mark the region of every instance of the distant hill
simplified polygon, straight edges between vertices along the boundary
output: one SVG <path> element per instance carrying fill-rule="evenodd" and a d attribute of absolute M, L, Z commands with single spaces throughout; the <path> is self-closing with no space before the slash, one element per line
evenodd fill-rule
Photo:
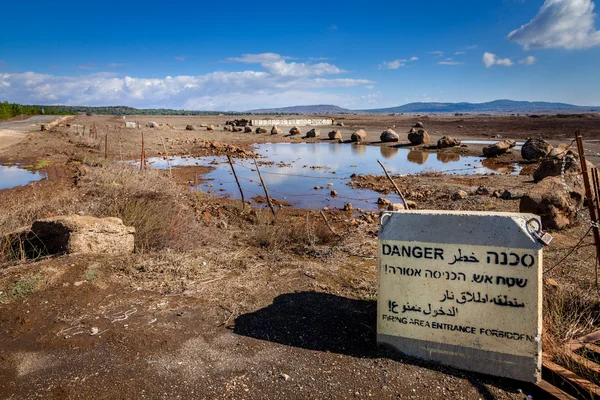
<path fill-rule="evenodd" d="M 354 111 L 333 105 L 306 105 L 302 106 L 294 106 L 278 108 L 249 110 L 248 113 L 259 114 L 338 114 L 353 113 Z"/>
<path fill-rule="evenodd" d="M 518 101 L 506 100 L 496 100 L 491 102 L 479 103 L 470 103 L 466 102 L 452 103 L 428 102 L 416 102 L 394 107 L 374 109 L 352 110 L 332 105 L 308 105 L 277 108 L 249 110 L 248 113 L 259 114 L 338 114 L 361 113 L 531 113 L 568 112 L 600 112 L 600 106 L 579 106 L 563 103 Z"/>
<path fill-rule="evenodd" d="M 479 103 L 469 103 L 465 102 L 457 103 L 417 102 L 394 107 L 387 108 L 363 110 L 363 112 L 376 113 L 428 113 L 432 112 L 439 113 L 479 113 L 483 112 L 502 113 L 551 112 L 560 111 L 583 112 L 589 112 L 600 111 L 600 106 L 579 106 L 563 103 L 541 102 L 515 101 L 509 100 L 496 100 L 491 102 Z"/>

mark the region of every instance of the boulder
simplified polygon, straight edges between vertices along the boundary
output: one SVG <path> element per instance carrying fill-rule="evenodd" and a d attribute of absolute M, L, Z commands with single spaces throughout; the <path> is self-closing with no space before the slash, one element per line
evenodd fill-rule
<path fill-rule="evenodd" d="M 229 125 L 224 125 L 223 128 L 224 131 L 228 131 L 232 132 L 233 130 L 233 126 Z"/>
<path fill-rule="evenodd" d="M 484 186 L 482 185 L 478 187 L 475 192 L 478 195 L 487 195 L 489 194 L 489 190 Z"/>
<path fill-rule="evenodd" d="M 89 216 L 69 215 L 41 219 L 34 222 L 28 234 L 32 239 L 28 242 L 40 248 L 44 254 L 70 253 L 93 253 L 116 254 L 128 254 L 134 252 L 134 236 L 135 228 L 124 225 L 120 218 L 97 218 Z"/>
<path fill-rule="evenodd" d="M 418 128 L 423 129 L 424 127 L 424 126 L 422 122 L 416 122 L 413 126 L 413 128 L 420 129 Z"/>
<path fill-rule="evenodd" d="M 426 144 L 430 142 L 430 138 L 428 134 L 425 130 L 422 129 L 416 130 L 411 129 L 411 131 L 409 131 L 408 138 L 411 144 L 415 145 L 419 145 Z"/>
<path fill-rule="evenodd" d="M 406 200 L 406 205 L 402 203 L 393 203 L 388 205 L 387 210 L 390 211 L 400 211 L 408 209 L 416 209 L 417 207 L 417 203 L 411 200 Z"/>
<path fill-rule="evenodd" d="M 394 131 L 391 129 L 386 129 L 381 133 L 380 138 L 381 142 L 398 142 L 400 138 L 398 134 Z"/>
<path fill-rule="evenodd" d="M 387 210 L 390 211 L 402 211 L 407 209 L 403 203 L 393 203 L 389 205 L 388 204 Z"/>
<path fill-rule="evenodd" d="M 301 131 L 299 127 L 295 126 L 291 128 L 289 132 L 292 135 L 300 135 L 301 133 Z"/>
<path fill-rule="evenodd" d="M 457 139 L 449 136 L 444 136 L 438 140 L 437 145 L 438 149 L 448 148 L 460 146 L 461 142 Z"/>
<path fill-rule="evenodd" d="M 536 160 L 546 156 L 552 151 L 553 147 L 550 143 L 540 138 L 530 138 L 524 143 L 522 147 L 521 152 L 522 157 L 526 160 Z"/>
<path fill-rule="evenodd" d="M 340 126 L 344 126 L 344 123 L 342 122 L 337 122 L 337 124 L 335 125 Z"/>
<path fill-rule="evenodd" d="M 332 131 L 328 133 L 329 140 L 330 139 L 342 139 L 342 135 L 340 131 L 338 130 L 332 130 Z"/>
<path fill-rule="evenodd" d="M 544 229 L 558 230 L 563 229 L 574 224 L 577 216 L 576 211 L 583 206 L 584 193 L 581 185 L 569 185 L 568 191 L 564 188 L 561 177 L 557 176 L 551 176 L 542 180 L 528 193 L 521 198 L 519 212 L 538 214 L 541 218 Z"/>
<path fill-rule="evenodd" d="M 367 133 L 362 129 L 360 129 L 351 134 L 351 141 L 354 142 L 361 142 L 366 140 L 367 138 Z"/>
<path fill-rule="evenodd" d="M 459 190 L 455 192 L 454 192 L 452 196 L 452 200 L 458 200 L 467 198 L 468 194 L 463 190 Z"/>
<path fill-rule="evenodd" d="M 380 197 L 379 199 L 378 197 L 377 204 L 379 205 L 383 205 L 388 206 L 392 204 L 391 201 L 382 197 Z"/>
<path fill-rule="evenodd" d="M 504 139 L 492 145 L 487 146 L 483 148 L 483 155 L 486 157 L 495 157 L 507 153 L 511 153 L 516 144 L 517 143 L 513 140 Z"/>
<path fill-rule="evenodd" d="M 281 129 L 280 129 L 275 126 L 273 126 L 271 130 L 271 135 L 281 134 L 283 133 Z"/>
<path fill-rule="evenodd" d="M 194 125 L 190 125 L 188 124 L 185 129 L 191 131 L 197 130 L 196 129 Z"/>
<path fill-rule="evenodd" d="M 210 131 L 214 131 L 215 129 L 216 128 L 212 125 L 208 125 L 210 126 L 207 126 L 207 130 Z"/>
<path fill-rule="evenodd" d="M 153 121 L 147 123 L 147 125 L 148 128 L 158 128 L 159 126 L 159 124 L 155 122 L 151 122 Z"/>
<path fill-rule="evenodd" d="M 320 136 L 320 130 L 314 128 L 310 130 L 309 130 L 306 135 L 307 138 L 315 138 Z"/>
<path fill-rule="evenodd" d="M 246 133 L 250 133 L 252 132 L 252 128 L 249 126 L 245 126 L 244 128 L 244 132 Z"/>
<path fill-rule="evenodd" d="M 267 129 L 262 127 L 257 127 L 255 131 L 257 134 L 261 134 L 268 133 Z"/>
<path fill-rule="evenodd" d="M 574 175 L 578 175 L 582 172 L 580 159 L 577 154 L 569 150 L 559 156 L 555 156 L 544 158 L 533 173 L 533 178 L 536 183 L 547 177 L 554 176 L 560 176 L 563 166 L 563 157 L 564 159 L 564 168 L 566 176 Z M 594 166 L 588 162 L 588 171 Z"/>

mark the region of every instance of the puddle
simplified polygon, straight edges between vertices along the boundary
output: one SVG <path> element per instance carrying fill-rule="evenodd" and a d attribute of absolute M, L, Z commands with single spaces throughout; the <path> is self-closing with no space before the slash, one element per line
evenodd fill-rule
<path fill-rule="evenodd" d="M 484 158 L 478 157 L 463 157 L 454 153 L 432 153 L 401 148 L 331 143 L 279 143 L 256 145 L 255 152 L 265 157 L 257 160 L 270 195 L 280 201 L 285 201 L 296 207 L 318 209 L 325 207 L 343 207 L 344 203 L 351 202 L 356 209 L 377 210 L 376 199 L 383 196 L 374 191 L 363 189 L 353 189 L 347 185 L 352 174 L 368 174 L 383 175 L 383 171 L 377 162 L 379 158 L 391 174 L 417 174 L 427 172 L 442 172 L 450 174 L 471 174 L 518 173 L 521 167 L 508 165 L 483 164 Z M 196 187 L 200 190 L 219 195 L 226 195 L 232 198 L 239 198 L 239 192 L 226 157 L 210 157 L 194 158 L 171 157 L 170 162 L 173 167 L 192 166 L 213 166 L 214 170 L 202 176 L 204 182 Z M 235 159 L 236 171 L 247 199 L 257 196 L 265 196 L 252 160 Z M 153 158 L 148 160 L 154 168 L 164 169 L 168 168 L 167 162 L 161 158 Z M 384 196 L 393 202 L 401 202 L 396 195 L 391 194 Z M 330 197 L 331 190 L 337 190 L 338 196 Z M 190 181 L 195 182 L 194 176 L 190 175 Z"/>
<path fill-rule="evenodd" d="M 495 140 L 461 140 L 461 144 L 465 144 L 467 145 L 471 144 L 478 145 L 491 145 L 497 143 L 504 139 L 499 139 Z M 515 151 L 521 150 L 522 147 L 525 142 L 522 142 L 516 141 L 516 145 L 514 148 Z"/>
<path fill-rule="evenodd" d="M 46 178 L 46 174 L 39 172 L 32 172 L 17 166 L 6 166 L 0 165 L 0 190 L 5 189 L 12 188 L 18 186 L 22 186 L 34 181 L 38 181 Z"/>

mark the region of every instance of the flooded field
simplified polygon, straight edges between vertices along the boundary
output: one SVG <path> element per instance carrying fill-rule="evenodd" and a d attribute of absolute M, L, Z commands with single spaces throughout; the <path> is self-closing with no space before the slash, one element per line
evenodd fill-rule
<path fill-rule="evenodd" d="M 18 166 L 8 166 L 0 165 L 0 190 L 25 185 L 31 182 L 47 178 L 45 174 L 40 172 L 32 172 L 26 169 L 22 168 Z"/>
<path fill-rule="evenodd" d="M 354 189 L 348 186 L 352 174 L 374 175 L 382 175 L 383 171 L 377 162 L 379 158 L 391 174 L 417 174 L 429 172 L 439 172 L 451 174 L 472 174 L 519 173 L 520 167 L 511 165 L 496 166 L 479 157 L 463 157 L 455 153 L 434 153 L 412 150 L 400 147 L 385 147 L 331 143 L 304 143 L 300 144 L 278 143 L 258 145 L 255 151 L 264 157 L 258 160 L 260 169 L 271 196 L 284 204 L 304 208 L 343 207 L 344 203 L 352 202 L 354 206 L 367 210 L 377 208 L 376 202 L 380 195 L 370 190 Z M 189 180 L 193 188 L 214 194 L 240 198 L 239 191 L 226 157 L 207 157 L 199 158 L 171 157 L 169 161 L 172 167 L 201 166 L 212 166 L 214 170 L 202 176 L 203 183 L 195 185 L 201 178 L 191 174 Z M 257 172 L 252 160 L 236 159 L 234 165 L 246 198 L 261 198 L 264 194 Z M 153 158 L 148 160 L 154 168 L 165 169 L 169 167 L 167 161 L 161 158 Z M 386 196 L 392 203 L 401 201 L 396 195 L 391 194 Z M 332 190 L 338 193 L 334 196 L 330 195 Z"/>

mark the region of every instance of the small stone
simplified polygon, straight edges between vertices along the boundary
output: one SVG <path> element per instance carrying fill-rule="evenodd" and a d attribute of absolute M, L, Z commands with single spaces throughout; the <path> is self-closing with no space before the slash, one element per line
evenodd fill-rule
<path fill-rule="evenodd" d="M 282 373 L 281 375 L 280 373 L 279 379 L 283 381 L 288 381 L 290 378 L 290 376 L 286 374 Z"/>
<path fill-rule="evenodd" d="M 92 327 L 90 330 L 90 335 L 93 336 L 98 334 L 99 332 L 99 328 L 95 327 Z"/>
<path fill-rule="evenodd" d="M 84 281 L 76 281 L 75 283 L 74 281 L 74 286 L 80 286 L 84 283 L 86 282 Z"/>
<path fill-rule="evenodd" d="M 330 194 L 332 197 L 336 197 L 338 194 L 339 193 L 335 190 L 331 190 Z"/>
<path fill-rule="evenodd" d="M 391 203 L 391 201 L 387 199 L 381 197 L 377 199 L 377 204 L 382 205 L 390 205 Z"/>
<path fill-rule="evenodd" d="M 479 195 L 485 195 L 489 194 L 489 190 L 485 187 L 483 186 L 479 186 L 476 190 L 476 194 Z"/>
<path fill-rule="evenodd" d="M 464 199 L 467 197 L 467 193 L 466 192 L 462 190 L 459 190 L 452 194 L 452 200 L 457 200 Z"/>
<path fill-rule="evenodd" d="M 343 211 L 350 211 L 354 208 L 353 207 L 352 203 L 346 203 L 343 208 Z"/>

